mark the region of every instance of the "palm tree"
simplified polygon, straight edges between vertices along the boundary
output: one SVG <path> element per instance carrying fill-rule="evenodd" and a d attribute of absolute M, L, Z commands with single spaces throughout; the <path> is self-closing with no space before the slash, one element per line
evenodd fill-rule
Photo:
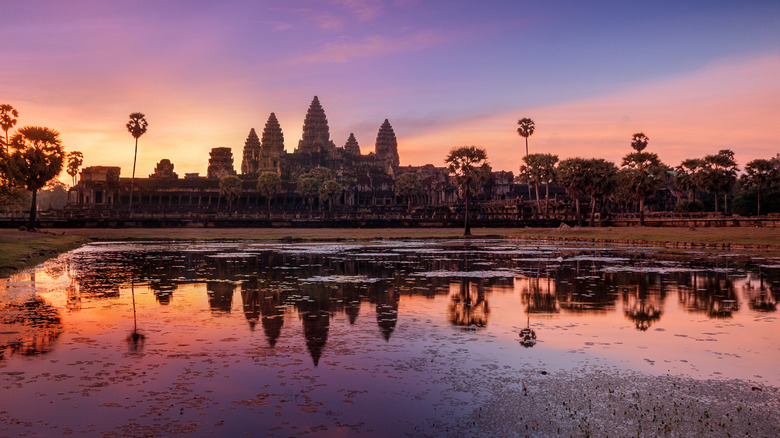
<path fill-rule="evenodd" d="M 526 157 L 529 153 L 528 146 L 528 137 L 534 133 L 535 128 L 535 124 L 533 120 L 529 118 L 523 118 L 518 121 L 518 126 L 517 131 L 520 136 L 525 138 Z"/>
<path fill-rule="evenodd" d="M 541 207 L 539 193 L 539 184 L 544 182 L 547 190 L 546 195 L 545 210 L 547 210 L 549 191 L 549 185 L 550 181 L 553 177 L 555 170 L 555 165 L 558 161 L 558 155 L 536 153 L 528 155 L 522 158 L 526 165 L 521 166 L 521 174 L 526 183 L 534 185 L 536 193 L 537 212 L 541 214 Z"/>
<path fill-rule="evenodd" d="M 745 168 L 745 173 L 741 178 L 741 182 L 744 187 L 755 187 L 757 192 L 757 215 L 760 215 L 761 193 L 761 189 L 776 179 L 780 173 L 772 160 L 762 159 L 755 159 L 748 163 Z"/>
<path fill-rule="evenodd" d="M 407 201 L 407 212 L 410 212 L 411 208 L 411 202 L 413 197 L 421 195 L 423 192 L 423 186 L 417 173 L 407 172 L 398 176 L 394 182 L 394 190 L 396 195 L 405 198 Z"/>
<path fill-rule="evenodd" d="M 267 199 L 267 208 L 270 213 L 270 207 L 271 199 L 278 194 L 282 186 L 282 182 L 278 173 L 271 171 L 266 171 L 259 176 L 257 182 L 257 190 Z"/>
<path fill-rule="evenodd" d="M 78 171 L 79 167 L 83 164 L 83 156 L 82 152 L 78 151 L 73 151 L 67 155 L 68 160 L 67 167 L 67 174 L 71 176 L 73 185 L 74 187 L 76 184 L 76 176 L 78 175 Z"/>
<path fill-rule="evenodd" d="M 138 138 L 147 131 L 148 124 L 143 113 L 137 112 L 129 114 L 130 119 L 126 125 L 128 130 L 135 139 L 135 147 L 133 167 L 131 182 L 129 210 L 132 214 L 132 208 L 134 192 L 134 180 L 136 165 Z"/>
<path fill-rule="evenodd" d="M 239 197 L 242 189 L 242 181 L 237 175 L 224 175 L 219 181 L 220 194 L 225 197 L 228 204 L 228 209 L 229 215 L 232 215 L 232 202 Z"/>
<path fill-rule="evenodd" d="M 333 200 L 340 196 L 343 190 L 343 186 L 334 179 L 331 179 L 326 181 L 320 186 L 319 191 L 320 198 L 326 200 L 328 203 L 328 210 L 332 212 L 332 206 Z"/>
<path fill-rule="evenodd" d="M 18 111 L 9 104 L 0 104 L 0 126 L 5 132 L 5 151 L 7 155 L 9 152 L 9 143 L 8 132 L 16 123 L 19 115 Z"/>
<path fill-rule="evenodd" d="M 469 213 L 469 203 L 472 189 L 477 192 L 487 180 L 490 174 L 490 167 L 487 162 L 487 155 L 485 149 L 474 146 L 463 146 L 461 147 L 453 148 L 445 159 L 445 163 L 448 163 L 447 169 L 459 191 L 465 200 L 464 236 L 470 236 Z"/>
<path fill-rule="evenodd" d="M 649 142 L 649 139 L 644 133 L 640 132 L 636 133 L 632 136 L 631 146 L 636 152 L 641 153 L 647 146 Z"/>
<path fill-rule="evenodd" d="M 585 193 L 585 188 L 591 185 L 591 175 L 589 163 L 587 159 L 579 158 L 570 158 L 560 162 L 556 170 L 557 173 L 556 178 L 558 182 L 565 190 L 567 194 L 575 203 L 577 224 L 581 226 L 582 222 L 580 203 L 580 199 Z"/>
<path fill-rule="evenodd" d="M 632 193 L 634 197 L 638 200 L 639 206 L 640 225 L 644 226 L 644 203 L 646 195 L 654 192 L 660 186 L 663 181 L 665 166 L 659 159 L 657 154 L 642 152 L 647 146 L 649 139 L 643 132 L 633 134 L 632 139 L 631 146 L 636 152 L 627 155 L 623 157 L 622 166 L 625 170 L 623 174 L 622 183 L 626 185 L 625 189 Z"/>
<path fill-rule="evenodd" d="M 733 184 L 737 181 L 737 173 L 739 169 L 734 159 L 734 152 L 728 149 L 723 149 L 718 152 L 718 154 L 705 156 L 705 173 L 708 189 L 715 193 L 715 212 L 717 213 L 719 209 L 718 198 L 720 191 L 723 190 L 724 194 L 724 214 L 728 213 L 728 193 Z"/>
<path fill-rule="evenodd" d="M 62 170 L 65 158 L 65 154 L 57 131 L 45 127 L 27 126 L 18 130 L 16 134 L 11 140 L 11 148 L 15 150 L 10 155 L 11 172 L 13 178 L 23 184 L 32 194 L 28 228 L 34 228 L 36 223 L 37 203 L 37 192 L 51 180 L 58 176 Z"/>

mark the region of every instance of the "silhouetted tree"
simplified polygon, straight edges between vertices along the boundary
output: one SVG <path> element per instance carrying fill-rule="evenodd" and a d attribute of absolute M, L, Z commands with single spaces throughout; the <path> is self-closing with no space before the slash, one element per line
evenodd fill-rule
<path fill-rule="evenodd" d="M 237 199 L 241 192 L 242 188 L 242 182 L 238 176 L 234 175 L 224 175 L 219 181 L 220 196 L 224 196 L 228 204 L 228 211 L 232 216 L 232 202 Z"/>
<path fill-rule="evenodd" d="M 734 159 L 734 152 L 728 149 L 722 149 L 718 154 L 705 156 L 704 160 L 706 165 L 704 173 L 706 184 L 706 188 L 715 193 L 715 210 L 717 213 L 719 209 L 718 200 L 719 192 L 724 191 L 724 214 L 728 214 L 728 192 L 737 180 L 737 176 L 738 168 Z"/>
<path fill-rule="evenodd" d="M 330 179 L 321 184 L 319 190 L 319 194 L 320 198 L 328 202 L 329 210 L 330 211 L 332 210 L 332 206 L 333 200 L 340 196 L 343 190 L 342 185 L 336 181 L 332 179 Z"/>
<path fill-rule="evenodd" d="M 752 187 L 756 187 L 757 197 L 756 215 L 760 215 L 761 208 L 761 190 L 768 185 L 780 178 L 780 173 L 772 160 L 762 159 L 755 159 L 748 163 L 745 168 L 745 174 L 741 177 L 740 181 L 743 187 L 747 188 Z"/>
<path fill-rule="evenodd" d="M 459 189 L 460 194 L 465 200 L 464 236 L 470 235 L 469 214 L 469 203 L 472 191 L 477 192 L 487 180 L 490 174 L 490 167 L 487 163 L 487 155 L 485 149 L 474 146 L 464 146 L 451 149 L 445 160 L 447 164 L 447 170 L 454 183 Z"/>
<path fill-rule="evenodd" d="M 544 182 L 546 187 L 545 206 L 545 212 L 548 209 L 549 185 L 555 174 L 555 165 L 558 161 L 558 155 L 537 153 L 528 155 L 522 158 L 525 164 L 521 166 L 520 171 L 526 183 L 534 185 L 536 194 L 537 211 L 541 213 L 541 206 L 539 196 L 539 184 Z"/>
<path fill-rule="evenodd" d="M 525 139 L 526 157 L 529 153 L 528 144 L 528 139 L 534 132 L 535 128 L 535 124 L 533 120 L 529 118 L 523 118 L 518 121 L 519 126 L 517 129 L 518 134 Z"/>
<path fill-rule="evenodd" d="M 77 185 L 76 184 L 76 177 L 78 174 L 79 168 L 83 163 L 83 156 L 82 152 L 78 151 L 73 151 L 68 154 L 67 157 L 68 160 L 66 173 L 71 176 L 73 186 Z"/>
<path fill-rule="evenodd" d="M 397 177 L 394 183 L 394 190 L 396 195 L 405 198 L 407 202 L 407 209 L 410 209 L 413 197 L 421 195 L 423 192 L 422 184 L 418 175 L 412 172 L 406 172 Z"/>
<path fill-rule="evenodd" d="M 19 129 L 10 142 L 12 151 L 10 156 L 10 160 L 13 177 L 32 193 L 32 197 L 28 227 L 33 229 L 36 223 L 37 201 L 37 191 L 51 180 L 59 175 L 63 168 L 65 154 L 57 131 L 44 127 L 27 126 Z"/>
<path fill-rule="evenodd" d="M 585 195 L 589 196 L 591 200 L 590 227 L 595 225 L 595 211 L 597 200 L 603 200 L 611 195 L 615 190 L 617 186 L 617 167 L 611 162 L 601 159 L 588 159 L 586 164 L 590 174 L 587 179 L 587 183 L 583 189 Z"/>
<path fill-rule="evenodd" d="M 2 128 L 5 133 L 5 153 L 8 154 L 9 152 L 9 139 L 8 132 L 17 122 L 17 117 L 19 117 L 19 113 L 14 107 L 9 104 L 0 104 L 0 128 Z"/>
<path fill-rule="evenodd" d="M 298 179 L 296 188 L 299 194 L 304 198 L 308 200 L 309 205 L 311 214 L 313 207 L 314 198 L 319 194 L 319 190 L 320 184 L 316 178 L 307 173 L 302 175 Z"/>
<path fill-rule="evenodd" d="M 705 161 L 702 159 L 685 159 L 680 165 L 675 168 L 675 184 L 679 191 L 688 191 L 689 193 L 690 200 L 695 201 L 696 199 L 696 189 L 702 189 L 705 183 L 704 178 Z"/>
<path fill-rule="evenodd" d="M 556 171 L 556 178 L 558 182 L 565 190 L 568 196 L 575 202 L 576 212 L 576 218 L 578 225 L 582 225 L 582 221 L 580 203 L 580 199 L 585 193 L 585 187 L 591 186 L 590 177 L 591 177 L 589 160 L 581 158 L 570 158 L 560 162 Z"/>
<path fill-rule="evenodd" d="M 626 190 L 633 194 L 639 205 L 640 225 L 644 225 L 644 203 L 646 195 L 654 192 L 662 185 L 664 178 L 665 166 L 658 158 L 657 154 L 653 153 L 642 152 L 646 147 L 649 141 L 648 137 L 641 132 L 633 134 L 631 146 L 636 152 L 626 155 L 623 159 L 622 166 L 625 170 L 621 183 L 626 185 Z"/>
<path fill-rule="evenodd" d="M 268 171 L 263 173 L 258 177 L 257 184 L 257 190 L 267 199 L 267 207 L 270 213 L 270 207 L 271 199 L 277 195 L 281 189 L 282 185 L 281 178 L 278 173 L 272 171 Z"/>
<path fill-rule="evenodd" d="M 137 112 L 135 113 L 131 113 L 129 117 L 130 119 L 126 125 L 127 128 L 135 140 L 135 144 L 133 168 L 131 180 L 130 200 L 129 205 L 129 210 L 132 212 L 134 189 L 134 180 L 136 165 L 138 138 L 147 131 L 148 124 L 143 113 Z"/>

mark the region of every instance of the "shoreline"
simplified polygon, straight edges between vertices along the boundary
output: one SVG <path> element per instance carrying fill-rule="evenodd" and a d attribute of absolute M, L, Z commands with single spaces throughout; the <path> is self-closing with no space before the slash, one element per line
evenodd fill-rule
<path fill-rule="evenodd" d="M 31 232 L 0 228 L 0 277 L 6 277 L 58 255 L 93 241 L 166 241 L 229 240 L 301 242 L 390 239 L 463 239 L 461 228 L 393 228 L 359 229 L 309 228 L 217 228 L 202 229 L 181 228 L 82 228 L 78 229 L 54 229 Z M 516 239 L 590 243 L 610 243 L 654 246 L 673 250 L 702 249 L 735 251 L 771 257 L 780 255 L 780 228 L 681 228 L 636 227 L 578 228 L 474 228 L 469 239 Z"/>

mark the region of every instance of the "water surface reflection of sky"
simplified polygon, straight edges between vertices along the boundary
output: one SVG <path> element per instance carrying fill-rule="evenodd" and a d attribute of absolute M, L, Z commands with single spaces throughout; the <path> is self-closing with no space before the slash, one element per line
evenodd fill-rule
<path fill-rule="evenodd" d="M 362 408 L 349 407 L 352 414 L 333 427 L 349 430 L 369 416 L 372 409 L 394 409 L 407 420 L 404 427 L 377 418 L 369 422 L 374 430 L 411 431 L 443 409 L 455 416 L 468 402 L 442 393 L 442 373 L 476 370 L 522 374 L 530 370 L 550 372 L 591 367 L 706 378 L 736 378 L 780 386 L 777 306 L 780 272 L 777 261 L 723 255 L 661 254 L 643 247 L 563 245 L 485 240 L 465 243 L 461 241 L 282 244 L 212 243 L 117 243 L 88 245 L 1 283 L 0 372 L 4 389 L 28 394 L 36 387 L 42 399 L 63 404 L 90 396 L 89 406 L 122 407 L 142 424 L 152 398 L 155 411 L 194 410 L 219 423 L 219 405 L 251 407 L 276 406 L 283 417 L 311 414 L 299 427 L 317 427 L 317 421 L 344 415 L 340 408 L 360 400 Z M 67 410 L 49 415 L 56 424 L 69 423 Z M 290 434 L 305 430 L 268 420 Z M 36 397 L 27 397 L 21 405 L 36 410 Z M 170 434 L 190 423 L 170 422 Z M 129 403 L 135 393 L 143 394 L 145 402 Z M 294 410 L 281 401 L 293 400 Z"/>

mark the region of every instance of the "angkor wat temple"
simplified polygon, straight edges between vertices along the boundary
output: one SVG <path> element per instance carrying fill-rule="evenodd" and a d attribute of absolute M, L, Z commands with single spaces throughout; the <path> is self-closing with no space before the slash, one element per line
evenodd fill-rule
<path fill-rule="evenodd" d="M 177 212 L 182 213 L 209 212 L 226 212 L 228 204 L 220 193 L 219 180 L 226 175 L 236 175 L 242 180 L 242 189 L 237 199 L 230 203 L 231 213 L 269 212 L 284 213 L 308 213 L 311 208 L 297 190 L 297 178 L 317 167 L 327 168 L 343 189 L 333 204 L 332 211 L 344 213 L 367 212 L 379 214 L 426 208 L 429 212 L 459 203 L 457 189 L 451 184 L 445 168 L 431 164 L 420 166 L 401 166 L 395 132 L 387 118 L 379 127 L 373 151 L 364 155 L 354 134 L 350 134 L 343 146 L 337 146 L 331 137 L 327 118 L 319 99 L 315 95 L 304 118 L 302 137 L 292 154 L 285 151 L 284 135 L 275 114 L 271 112 L 260 137 L 254 128 L 250 129 L 241 154 L 240 174 L 235 168 L 233 150 L 229 147 L 215 147 L 210 152 L 206 177 L 195 173 L 185 173 L 182 179 L 174 170 L 174 163 L 168 159 L 162 159 L 148 178 L 136 178 L 134 182 L 133 211 L 137 213 Z M 79 183 L 70 190 L 68 210 L 88 215 L 106 215 L 113 211 L 126 211 L 130 203 L 130 176 L 120 176 L 120 167 L 92 166 L 81 170 Z M 513 183 L 513 172 L 499 171 L 494 173 L 476 198 L 484 202 L 514 200 L 522 194 Z M 424 189 L 412 200 L 399 197 L 394 190 L 396 177 L 408 172 L 417 173 Z M 257 177 L 268 170 L 281 175 L 282 189 L 268 202 L 257 189 Z M 314 208 L 320 209 L 319 200 L 314 199 Z M 442 161 L 447 152 L 442 150 Z"/>

